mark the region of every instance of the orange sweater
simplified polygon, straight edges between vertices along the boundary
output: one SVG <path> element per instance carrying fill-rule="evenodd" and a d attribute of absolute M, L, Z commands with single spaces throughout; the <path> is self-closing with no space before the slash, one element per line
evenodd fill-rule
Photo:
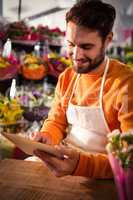
<path fill-rule="evenodd" d="M 103 105 L 105 117 L 111 130 L 118 129 L 122 131 L 126 131 L 129 129 L 133 128 L 133 88 L 132 90 L 133 82 L 133 72 L 127 68 L 124 64 L 110 58 L 109 68 L 105 82 L 103 94 Z M 52 144 L 58 144 L 66 135 L 66 129 L 68 125 L 66 117 L 66 111 L 69 99 L 71 95 L 72 91 L 77 75 L 72 68 L 68 68 L 60 75 L 58 83 L 56 88 L 55 95 L 54 103 L 52 107 L 47 120 L 46 119 L 41 130 L 45 134 L 50 134 L 52 138 Z M 102 77 L 104 70 L 104 66 L 100 66 L 96 71 L 91 73 L 85 74 L 81 74 L 80 78 L 77 85 L 75 93 L 72 98 L 72 103 L 79 105 L 89 106 L 98 105 L 99 101 L 99 95 Z M 109 164 L 108 159 L 106 154 L 85 154 L 81 153 L 79 162 L 77 167 L 74 173 L 74 175 L 84 176 L 96 178 L 112 178 L 112 172 Z"/>

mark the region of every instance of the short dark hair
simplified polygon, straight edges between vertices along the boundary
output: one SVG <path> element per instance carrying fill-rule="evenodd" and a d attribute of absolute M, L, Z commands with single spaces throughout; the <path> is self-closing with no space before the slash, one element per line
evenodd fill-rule
<path fill-rule="evenodd" d="M 103 2 L 99 0 L 80 0 L 66 13 L 66 20 L 67 24 L 70 20 L 71 21 L 80 26 L 82 26 L 95 31 L 98 31 L 100 35 L 103 39 L 105 39 L 107 35 L 111 32 L 113 27 L 116 15 L 116 11 L 114 7 L 111 5 Z"/>

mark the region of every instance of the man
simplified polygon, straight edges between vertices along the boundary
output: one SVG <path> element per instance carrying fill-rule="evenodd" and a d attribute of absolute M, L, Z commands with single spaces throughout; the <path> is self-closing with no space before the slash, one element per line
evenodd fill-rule
<path fill-rule="evenodd" d="M 58 152 L 59 156 L 55 157 L 38 150 L 35 151 L 35 155 L 42 159 L 56 176 L 75 175 L 97 178 L 111 178 L 112 174 L 105 148 L 107 141 L 107 136 L 109 132 L 115 129 L 119 129 L 121 131 L 126 131 L 133 127 L 133 94 L 132 90 L 133 80 L 133 74 L 124 64 L 112 59 L 109 59 L 105 56 L 107 47 L 112 40 L 113 35 L 112 30 L 116 14 L 114 8 L 110 5 L 97 0 L 82 0 L 75 4 L 66 15 L 66 20 L 67 24 L 66 33 L 67 47 L 68 55 L 72 61 L 73 65 L 72 67 L 65 70 L 60 76 L 56 87 L 54 104 L 50 112 L 47 120 L 45 121 L 40 133 L 36 134 L 34 139 L 49 144 L 56 145 L 54 150 Z M 59 145 L 61 141 L 65 141 L 66 145 Z"/>

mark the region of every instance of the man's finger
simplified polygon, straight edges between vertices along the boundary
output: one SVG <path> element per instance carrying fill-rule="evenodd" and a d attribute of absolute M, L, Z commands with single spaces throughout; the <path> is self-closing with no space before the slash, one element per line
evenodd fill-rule
<path fill-rule="evenodd" d="M 77 152 L 77 150 L 68 146 L 65 146 L 61 144 L 61 145 L 56 146 L 56 150 L 57 148 L 58 150 L 62 155 L 62 157 L 67 158 L 68 158 L 72 159 L 73 157 L 74 155 L 75 157 L 75 152 Z"/>
<path fill-rule="evenodd" d="M 48 164 L 52 167 L 54 168 L 52 169 L 58 168 L 56 167 L 61 165 L 61 162 L 63 162 L 63 160 L 59 158 L 56 157 L 44 152 L 45 151 L 35 150 L 35 155 L 42 159 L 42 160 Z"/>

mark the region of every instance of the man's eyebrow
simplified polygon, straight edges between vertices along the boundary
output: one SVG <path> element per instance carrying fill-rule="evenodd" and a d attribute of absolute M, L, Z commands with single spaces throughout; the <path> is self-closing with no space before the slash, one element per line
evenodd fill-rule
<path fill-rule="evenodd" d="M 83 43 L 78 45 L 81 47 L 88 47 L 86 46 L 90 47 L 93 47 L 95 45 L 91 43 Z"/>
<path fill-rule="evenodd" d="M 82 43 L 77 46 L 82 47 L 88 47 L 86 46 L 90 47 L 93 47 L 95 45 L 91 43 Z M 74 43 L 68 40 L 66 41 L 69 42 L 69 43 L 74 45 Z"/>
<path fill-rule="evenodd" d="M 74 43 L 68 40 L 66 41 L 72 44 L 74 44 Z"/>

